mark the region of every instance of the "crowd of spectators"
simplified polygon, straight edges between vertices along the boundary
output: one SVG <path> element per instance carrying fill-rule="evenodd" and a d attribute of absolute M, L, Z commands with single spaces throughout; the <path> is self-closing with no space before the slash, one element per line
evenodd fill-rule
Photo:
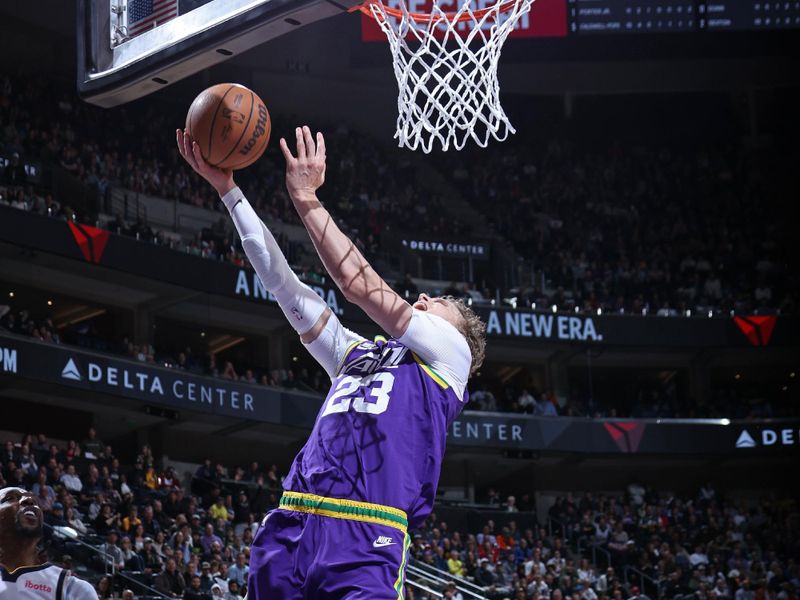
<path fill-rule="evenodd" d="M 148 446 L 143 446 L 131 465 L 122 465 L 111 446 L 103 442 L 92 427 L 81 443 L 72 440 L 61 446 L 51 442 L 44 434 L 24 436 L 19 443 L 7 439 L 0 455 L 0 487 L 15 485 L 33 491 L 44 512 L 49 556 L 60 562 L 85 561 L 84 566 L 98 572 L 122 572 L 124 576 L 98 578 L 97 587 L 100 598 L 120 597 L 122 590 L 142 583 L 170 597 L 180 597 L 195 600 L 241 600 L 246 594 L 250 545 L 262 514 L 277 505 L 281 483 L 277 465 L 262 468 L 257 461 L 228 467 L 206 460 L 188 480 L 171 467 L 164 467 Z M 76 537 L 96 547 L 101 553 L 84 554 L 81 546 L 73 541 Z"/>
<path fill-rule="evenodd" d="M 691 143 L 670 147 L 655 140 L 640 144 L 584 146 L 565 140 L 555 140 L 542 146 L 520 142 L 504 144 L 490 153 L 470 151 L 448 155 L 448 167 L 459 192 L 485 214 L 488 229 L 512 242 L 518 254 L 532 261 L 532 285 L 516 290 L 518 303 L 591 311 L 647 313 L 668 316 L 693 312 L 793 312 L 797 305 L 797 282 L 791 266 L 789 230 L 779 217 L 792 193 L 792 160 L 780 152 L 747 150 L 744 144 L 693 147 Z"/>
<path fill-rule="evenodd" d="M 441 196 L 420 184 L 420 168 L 410 154 L 382 146 L 370 137 L 339 124 L 327 128 L 330 157 L 325 193 L 327 204 L 360 249 L 373 259 L 382 255 L 381 236 L 394 229 L 454 237 L 477 233 L 511 241 L 519 255 L 532 261 L 530 285 L 502 291 L 502 298 L 514 297 L 517 305 L 557 306 L 562 309 L 670 315 L 730 311 L 793 312 L 797 301 L 787 236 L 778 215 L 788 189 L 783 180 L 791 175 L 791 157 L 745 150 L 742 144 L 722 148 L 668 148 L 657 143 L 587 148 L 562 140 L 536 145 L 524 140 L 505 144 L 488 153 L 466 151 L 446 157 L 432 166 L 449 172 L 451 188 L 485 214 L 486 231 L 476 232 L 444 207 Z M 0 84 L 0 156 L 10 157 L 3 174 L 5 203 L 49 214 L 95 221 L 94 209 L 64 206 L 43 186 L 41 191 L 30 185 L 19 158 L 57 165 L 103 197 L 112 185 L 223 212 L 213 190 L 183 163 L 171 143 L 175 123 L 182 123 L 184 107 L 163 99 L 105 111 L 80 101 L 52 80 L 4 77 Z M 261 161 L 238 176 L 252 204 L 268 222 L 300 223 L 282 184 L 282 159 L 274 143 Z M 116 231 L 213 259 L 247 264 L 224 224 L 221 232 L 204 231 L 179 242 L 141 221 L 100 223 Z M 281 240 L 294 265 L 319 270 L 315 254 Z M 281 128 L 297 118 L 276 119 L 273 135 L 282 136 Z"/>
<path fill-rule="evenodd" d="M 490 598 L 575 600 L 656 598 L 685 599 L 785 600 L 797 598 L 800 591 L 799 535 L 800 515 L 795 499 L 764 499 L 753 501 L 726 499 L 709 484 L 687 497 L 659 491 L 632 483 L 625 492 L 617 495 L 587 493 L 558 497 L 549 509 L 547 521 L 539 526 L 523 527 L 516 525 L 533 506 L 530 493 L 519 499 L 510 495 L 502 502 L 496 490 L 489 490 L 485 501 L 496 511 L 503 511 L 501 526 L 489 519 L 478 533 L 455 531 L 432 514 L 423 528 L 413 534 L 412 556 L 458 577 L 467 577 L 486 589 Z"/>
<path fill-rule="evenodd" d="M 784 498 L 727 498 L 710 484 L 685 497 L 633 483 L 621 494 L 569 494 L 556 498 L 543 519 L 537 520 L 531 492 L 503 497 L 491 488 L 483 499 L 486 521 L 475 531 L 453 526 L 433 513 L 411 536 L 410 556 L 415 560 L 477 585 L 491 600 L 538 600 L 653 599 L 657 596 L 676 599 L 794 600 L 800 589 L 800 515 L 796 501 Z M 180 473 L 160 460 L 146 444 L 129 464 L 123 464 L 92 427 L 84 440 L 57 444 L 42 434 L 5 441 L 0 452 L 0 486 L 17 485 L 33 491 L 45 513 L 48 556 L 64 565 L 89 567 L 101 598 L 132 598 L 145 592 L 142 583 L 172 597 L 193 600 L 240 600 L 246 595 L 250 546 L 262 515 L 277 505 L 281 487 L 279 466 L 263 467 L 256 461 L 226 466 L 208 458 L 191 473 Z M 100 549 L 102 554 L 84 553 L 75 537 Z M 445 598 L 464 598 L 453 584 L 442 589 Z M 426 598 L 426 593 L 407 585 L 406 598 Z"/>

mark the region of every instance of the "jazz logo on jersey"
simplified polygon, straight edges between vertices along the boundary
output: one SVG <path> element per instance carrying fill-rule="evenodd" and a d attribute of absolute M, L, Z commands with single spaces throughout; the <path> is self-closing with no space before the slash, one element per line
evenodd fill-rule
<path fill-rule="evenodd" d="M 343 373 L 350 375 L 364 375 L 372 373 L 381 368 L 387 368 L 396 367 L 407 353 L 408 349 L 402 346 L 384 346 L 378 353 L 374 344 L 366 342 L 361 344 L 358 348 L 362 350 L 366 346 L 375 350 L 363 354 L 354 359 L 343 369 Z"/>
<path fill-rule="evenodd" d="M 391 537 L 383 536 L 379 536 L 373 543 L 373 548 L 377 548 L 396 544 L 393 542 Z"/>

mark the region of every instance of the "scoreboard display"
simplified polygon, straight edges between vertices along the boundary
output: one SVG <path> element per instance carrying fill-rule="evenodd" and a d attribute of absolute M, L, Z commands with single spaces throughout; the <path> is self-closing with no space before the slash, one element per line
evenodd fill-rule
<path fill-rule="evenodd" d="M 800 28 L 800 0 L 597 0 L 566 0 L 568 4 L 569 33 L 577 35 L 672 32 L 787 29 Z"/>

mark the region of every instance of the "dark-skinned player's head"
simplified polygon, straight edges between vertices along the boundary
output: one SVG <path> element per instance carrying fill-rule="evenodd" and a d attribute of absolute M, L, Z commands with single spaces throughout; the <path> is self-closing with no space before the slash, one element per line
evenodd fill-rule
<path fill-rule="evenodd" d="M 470 371 L 470 375 L 476 372 L 482 364 L 485 356 L 486 334 L 486 327 L 478 315 L 461 300 L 451 296 L 431 297 L 424 293 L 419 295 L 418 300 L 412 305 L 415 309 L 425 311 L 444 319 L 454 326 L 465 338 L 469 347 L 472 359 Z"/>
<path fill-rule="evenodd" d="M 38 539 L 42 537 L 43 519 L 43 513 L 36 498 L 33 493 L 18 487 L 5 487 L 0 490 L 0 545 L 13 540 Z"/>

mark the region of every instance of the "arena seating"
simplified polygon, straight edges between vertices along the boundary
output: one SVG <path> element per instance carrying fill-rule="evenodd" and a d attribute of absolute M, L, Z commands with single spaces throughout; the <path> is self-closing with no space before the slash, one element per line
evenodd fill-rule
<path fill-rule="evenodd" d="M 437 591 L 445 598 L 458 597 L 449 580 L 492 599 L 591 598 L 773 598 L 782 600 L 796 597 L 800 579 L 796 558 L 798 534 L 798 507 L 795 500 L 783 496 L 727 497 L 708 485 L 688 496 L 632 484 L 617 494 L 566 494 L 554 500 L 546 514 L 533 512 L 532 492 L 521 485 L 516 496 L 504 496 L 491 489 L 478 509 L 483 520 L 476 526 L 463 509 L 440 505 L 421 528 L 412 532 L 410 572 L 417 584 Z M 42 434 L 5 437 L 0 456 L 0 485 L 20 485 L 35 492 L 46 513 L 47 553 L 53 561 L 66 564 L 95 583 L 102 597 L 117 597 L 128 587 L 140 598 L 172 590 L 185 598 L 199 598 L 187 587 L 192 577 L 200 577 L 200 597 L 210 599 L 215 583 L 225 600 L 238 600 L 246 591 L 247 557 L 261 514 L 277 505 L 283 469 L 256 463 L 224 466 L 209 458 L 191 473 L 179 473 L 143 445 L 131 464 L 122 464 L 93 429 L 78 443 L 79 431 L 67 441 L 50 440 Z M 408 598 L 426 597 L 419 587 L 408 587 Z"/>
<path fill-rule="evenodd" d="M 667 316 L 695 312 L 795 312 L 796 288 L 785 229 L 774 217 L 787 188 L 782 182 L 791 172 L 792 157 L 771 147 L 753 150 L 732 135 L 717 146 L 675 148 L 664 142 L 578 146 L 568 140 L 536 141 L 520 138 L 487 156 L 467 152 L 436 162 L 454 192 L 484 215 L 489 227 L 480 233 L 511 242 L 520 256 L 532 261 L 525 284 L 506 290 L 501 282 L 461 282 L 460 291 L 488 288 L 486 297 L 514 298 L 514 304 L 556 305 L 565 310 L 642 312 Z M 214 192 L 181 162 L 171 143 L 175 123 L 182 123 L 184 107 L 147 103 L 121 109 L 127 118 L 110 121 L 106 112 L 78 101 L 68 87 L 57 82 L 5 77 L 0 88 L 0 154 L 50 164 L 84 184 L 91 192 L 60 197 L 70 187 L 62 183 L 55 192 L 52 174 L 32 186 L 11 162 L 4 172 L 2 202 L 58 216 L 96 221 L 113 186 L 172 199 L 220 212 Z M 441 198 L 415 184 L 419 167 L 406 155 L 379 145 L 369 136 L 339 125 L 328 128 L 331 159 L 325 193 L 334 213 L 364 252 L 376 259 L 383 233 L 390 228 L 456 236 L 473 232 L 465 219 L 444 210 Z M 282 160 L 274 143 L 263 161 L 239 176 L 252 202 L 268 222 L 299 223 L 281 183 Z M 228 232 L 217 237 L 201 231 L 175 245 L 180 250 L 244 265 L 245 261 Z M 105 226 L 144 240 L 166 243 L 169 236 L 140 221 L 113 220 Z M 295 249 L 298 268 L 320 269 L 314 253 Z M 276 138 L 291 119 L 277 119 Z"/>

